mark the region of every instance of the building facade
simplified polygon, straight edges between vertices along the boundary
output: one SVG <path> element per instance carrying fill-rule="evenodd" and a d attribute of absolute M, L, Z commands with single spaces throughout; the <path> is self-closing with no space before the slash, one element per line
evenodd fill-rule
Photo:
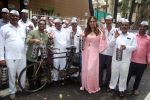
<path fill-rule="evenodd" d="M 87 13 L 89 14 L 88 0 L 28 0 L 30 1 L 28 7 L 27 5 L 28 9 L 29 9 L 33 11 L 38 11 L 42 10 L 45 11 L 43 10 L 47 11 L 45 10 L 49 11 L 53 10 L 53 14 L 59 16 L 65 17 L 69 17 L 76 16 L 81 18 L 85 17 L 85 12 L 87 15 Z M 8 0 L 8 6 L 9 8 L 13 8 L 20 9 L 20 0 Z"/>

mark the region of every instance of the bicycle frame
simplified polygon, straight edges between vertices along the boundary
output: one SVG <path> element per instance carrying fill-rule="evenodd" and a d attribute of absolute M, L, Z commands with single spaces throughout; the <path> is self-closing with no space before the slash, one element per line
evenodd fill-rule
<path fill-rule="evenodd" d="M 72 60 L 74 56 L 76 49 L 74 46 L 70 46 L 72 47 L 68 47 L 66 52 L 60 52 L 50 53 L 51 55 L 58 54 L 56 55 L 63 54 L 67 54 L 64 56 L 53 57 L 55 56 L 52 57 L 53 61 L 55 59 L 63 58 L 66 58 L 66 64 L 64 69 L 67 73 L 69 71 L 67 70 L 71 67 L 72 63 Z M 45 61 L 46 60 L 42 58 L 38 61 L 39 63 L 38 69 L 37 72 L 40 68 L 40 66 L 44 63 L 42 62 L 47 63 Z M 53 68 L 59 71 L 61 70 L 59 69 L 58 69 L 53 66 Z M 49 64 L 47 64 L 47 65 L 48 65 Z"/>
<path fill-rule="evenodd" d="M 19 76 L 18 80 L 20 88 L 22 89 L 24 93 L 31 93 L 36 92 L 44 88 L 47 83 L 47 82 L 51 82 L 51 68 L 53 67 L 48 67 L 48 64 L 46 59 L 41 58 L 40 60 L 32 64 L 27 66 L 27 67 L 22 70 Z M 71 75 L 77 72 L 79 72 L 79 68 L 71 68 L 72 60 L 73 57 L 75 53 L 76 48 L 75 47 L 71 47 L 66 49 L 68 50 L 65 52 L 56 53 L 52 53 L 52 55 L 55 54 L 64 54 L 62 53 L 66 54 L 66 56 L 52 57 L 52 59 L 65 58 L 66 58 L 66 64 L 64 69 L 63 70 L 57 69 L 54 67 L 53 68 L 57 70 L 59 74 L 59 78 L 60 80 L 64 80 L 71 77 Z M 23 76 L 26 72 L 26 71 L 31 68 L 34 68 L 33 73 L 30 77 L 29 75 L 27 79 L 26 83 L 27 81 L 25 88 L 21 83 L 21 81 Z M 34 85 L 35 85 L 33 89 L 30 89 L 33 87 L 30 87 L 31 83 Z M 40 84 L 40 85 L 38 84 L 39 82 Z M 38 87 L 36 86 L 37 84 L 38 86 Z"/>
<path fill-rule="evenodd" d="M 70 68 L 72 63 L 72 59 L 74 56 L 76 48 L 74 46 L 66 48 L 69 49 L 65 52 L 54 53 L 50 53 L 53 55 L 56 54 L 60 55 L 58 54 L 66 54 L 66 56 L 52 57 L 52 59 L 65 58 L 66 58 L 66 62 L 65 69 L 66 69 Z M 58 70 L 59 70 L 59 69 L 58 68 Z"/>

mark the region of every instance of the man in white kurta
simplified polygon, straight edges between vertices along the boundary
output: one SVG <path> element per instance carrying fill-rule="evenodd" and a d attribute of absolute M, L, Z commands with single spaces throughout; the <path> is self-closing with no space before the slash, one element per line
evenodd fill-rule
<path fill-rule="evenodd" d="M 5 62 L 6 60 L 6 64 L 8 68 L 9 82 L 9 90 L 11 99 L 15 97 L 15 94 L 17 91 L 15 84 L 16 80 L 16 72 L 18 76 L 24 67 L 25 69 L 26 63 L 24 60 L 26 54 L 25 51 L 25 40 L 26 36 L 22 30 L 22 26 L 21 28 L 18 24 L 19 16 L 19 12 L 15 10 L 12 10 L 10 13 L 10 23 L 5 25 L 1 27 L 0 32 L 0 62 Z M 25 80 L 25 74 L 23 79 L 22 77 L 22 83 L 24 86 Z"/>
<path fill-rule="evenodd" d="M 69 45 L 71 45 L 72 47 L 72 45 L 76 47 L 76 53 L 79 53 L 80 47 L 79 46 L 80 36 L 82 32 L 83 31 L 77 28 L 78 24 L 76 20 L 72 20 L 71 23 L 71 28 L 68 29 L 68 34 L 69 38 L 68 36 L 69 40 L 68 43 L 69 41 Z"/>
<path fill-rule="evenodd" d="M 108 89 L 110 81 L 111 75 L 111 65 L 113 52 L 114 48 L 109 46 L 104 50 L 104 51 L 100 53 L 99 58 L 99 63 L 100 61 L 99 68 L 99 72 L 100 70 L 99 75 L 99 82 L 100 86 L 104 86 Z M 109 16 L 106 16 L 105 22 L 106 24 L 101 27 L 101 31 L 102 30 L 105 32 L 107 44 L 109 45 L 111 40 L 112 40 L 112 38 L 114 34 L 116 31 L 116 30 L 112 25 L 113 17 L 111 15 L 107 15 Z M 105 76 L 104 72 L 105 72 L 104 70 L 106 70 L 106 74 L 106 78 L 104 78 L 104 74 Z"/>
<path fill-rule="evenodd" d="M 3 8 L 1 11 L 1 16 L 2 18 L 0 20 L 0 27 L 2 27 L 2 26 L 7 24 L 8 22 L 9 24 L 9 10 L 7 8 Z"/>
<path fill-rule="evenodd" d="M 66 51 L 66 47 L 68 46 L 67 40 L 68 42 L 68 35 L 70 35 L 66 33 L 68 32 L 66 29 L 62 28 L 62 21 L 60 19 L 56 19 L 54 20 L 55 26 L 55 28 L 52 28 L 49 33 L 53 35 L 54 44 L 54 48 L 58 48 L 55 50 L 59 53 L 60 52 L 64 52 Z M 65 68 L 66 62 L 66 58 L 56 58 L 58 59 L 54 59 L 54 66 L 56 69 L 63 70 Z M 60 80 L 58 78 L 58 71 L 54 70 L 56 71 L 51 72 L 54 74 L 52 74 L 53 78 L 52 80 L 56 81 Z M 54 57 L 65 56 L 67 55 L 65 54 L 54 54 Z"/>
<path fill-rule="evenodd" d="M 28 19 L 28 13 L 29 13 L 27 9 L 23 9 L 21 12 L 21 18 L 18 22 L 19 25 L 22 26 L 25 33 L 28 33 L 35 28 L 34 24 Z"/>
<path fill-rule="evenodd" d="M 118 32 L 115 33 L 114 39 L 110 45 L 114 47 L 114 50 L 112 59 L 111 74 L 111 78 L 109 88 L 112 90 L 114 90 L 116 87 L 119 79 L 119 92 L 121 97 L 124 96 L 124 90 L 125 92 L 127 85 L 126 87 L 127 78 L 129 69 L 130 61 L 131 63 L 131 58 L 132 50 L 133 52 L 136 48 L 136 44 L 137 46 L 136 42 L 135 35 L 131 33 L 128 32 L 129 25 L 129 21 L 126 19 L 125 18 L 122 22 L 121 31 L 120 36 Z M 117 48 L 123 51 L 122 56 L 122 60 L 120 60 L 116 59 L 116 52 Z"/>

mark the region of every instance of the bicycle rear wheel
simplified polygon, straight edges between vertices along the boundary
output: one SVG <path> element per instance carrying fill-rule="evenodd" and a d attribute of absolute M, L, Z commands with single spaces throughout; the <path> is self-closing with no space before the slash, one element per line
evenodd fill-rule
<path fill-rule="evenodd" d="M 47 83 L 49 79 L 50 75 L 50 71 L 49 70 L 45 65 L 45 64 L 38 62 L 33 64 L 32 64 L 23 69 L 20 74 L 18 80 L 19 87 L 21 88 L 24 93 L 31 93 L 36 92 L 42 89 L 43 89 L 43 88 Z M 32 69 L 33 69 L 33 71 L 32 75 L 29 76 L 29 75 L 26 75 L 26 73 L 28 70 Z M 23 78 L 25 74 L 26 76 L 27 76 L 25 80 L 25 85 L 22 84 L 21 81 Z"/>

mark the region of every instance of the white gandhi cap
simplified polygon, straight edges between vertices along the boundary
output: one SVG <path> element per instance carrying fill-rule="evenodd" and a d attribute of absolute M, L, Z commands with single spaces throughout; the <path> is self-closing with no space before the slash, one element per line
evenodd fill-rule
<path fill-rule="evenodd" d="M 107 19 L 113 19 L 111 15 L 107 15 L 106 18 Z"/>
<path fill-rule="evenodd" d="M 37 18 L 38 17 L 34 16 L 31 18 L 37 20 Z"/>
<path fill-rule="evenodd" d="M 122 23 L 129 23 L 129 20 L 124 18 L 122 19 Z"/>
<path fill-rule="evenodd" d="M 56 19 L 55 18 L 54 23 L 61 23 L 63 22 L 59 19 Z"/>
<path fill-rule="evenodd" d="M 74 19 L 70 22 L 72 23 L 76 23 L 78 22 Z"/>
<path fill-rule="evenodd" d="M 22 9 L 22 11 L 20 12 L 24 13 L 28 13 L 28 10 L 26 9 Z"/>
<path fill-rule="evenodd" d="M 18 16 L 19 16 L 19 12 L 16 10 L 11 10 L 10 13 L 11 14 Z"/>
<path fill-rule="evenodd" d="M 122 22 L 123 19 L 124 21 L 124 18 L 120 18 L 119 17 L 118 22 Z"/>
<path fill-rule="evenodd" d="M 49 19 L 51 20 L 55 19 L 54 18 L 50 16 Z"/>
<path fill-rule="evenodd" d="M 139 24 L 148 26 L 148 22 L 147 21 L 143 21 Z"/>
<path fill-rule="evenodd" d="M 4 13 L 9 13 L 9 10 L 6 8 L 4 8 L 0 11 Z"/>
<path fill-rule="evenodd" d="M 77 17 L 72 17 L 72 20 L 77 20 Z"/>
<path fill-rule="evenodd" d="M 70 23 L 66 20 L 63 20 L 64 23 Z"/>

